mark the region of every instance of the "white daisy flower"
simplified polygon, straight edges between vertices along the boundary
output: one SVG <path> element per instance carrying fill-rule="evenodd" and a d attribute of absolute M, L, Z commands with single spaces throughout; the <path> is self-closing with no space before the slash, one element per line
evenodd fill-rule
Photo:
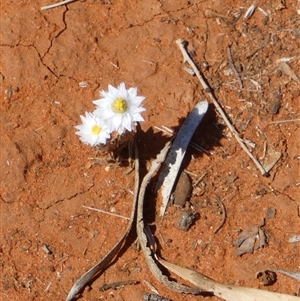
<path fill-rule="evenodd" d="M 86 111 L 85 116 L 80 116 L 82 123 L 83 124 L 75 126 L 75 127 L 78 131 L 76 133 L 80 138 L 80 139 L 83 143 L 88 144 L 92 146 L 95 146 L 101 144 L 106 144 L 106 140 L 110 138 L 110 133 L 107 126 L 104 121 L 98 118 L 93 114 Z"/>
<path fill-rule="evenodd" d="M 95 109 L 94 114 L 107 122 L 108 127 L 110 131 L 116 131 L 120 134 L 124 134 L 125 130 L 132 131 L 134 123 L 138 121 L 144 121 L 140 113 L 146 110 L 140 106 L 145 97 L 141 96 L 137 96 L 137 88 L 130 88 L 127 90 L 124 83 L 122 83 L 116 88 L 110 85 L 108 87 L 108 91 L 101 91 L 100 94 L 103 97 L 92 102 L 96 105 L 96 111 Z"/>

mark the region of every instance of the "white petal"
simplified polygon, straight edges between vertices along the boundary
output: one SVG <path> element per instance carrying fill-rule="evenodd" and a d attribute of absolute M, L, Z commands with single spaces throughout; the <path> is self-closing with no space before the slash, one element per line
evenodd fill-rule
<path fill-rule="evenodd" d="M 137 88 L 133 87 L 132 87 L 128 89 L 128 92 L 130 96 L 135 97 L 136 97 L 137 93 Z"/>
<path fill-rule="evenodd" d="M 128 114 L 124 114 L 123 119 L 123 125 L 128 131 L 132 131 L 132 119 L 130 115 Z"/>
<path fill-rule="evenodd" d="M 144 121 L 144 118 L 139 114 L 135 114 L 134 117 L 134 121 Z"/>

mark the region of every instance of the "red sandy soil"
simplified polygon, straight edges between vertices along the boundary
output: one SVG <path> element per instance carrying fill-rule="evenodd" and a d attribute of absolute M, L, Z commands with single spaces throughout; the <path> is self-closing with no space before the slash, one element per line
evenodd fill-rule
<path fill-rule="evenodd" d="M 99 91 L 107 89 L 108 84 L 117 85 L 124 81 L 127 87 L 138 87 L 139 94 L 145 96 L 142 129 L 138 141 L 142 176 L 169 137 L 155 128 L 165 126 L 177 130 L 197 101 L 209 98 L 196 78 L 185 71 L 181 53 L 175 42 L 180 37 L 188 42 L 193 58 L 203 73 L 219 102 L 243 139 L 255 144 L 251 151 L 262 162 L 270 149 L 282 154 L 270 172 L 270 177 L 263 177 L 233 137 L 212 105 L 193 138 L 206 152 L 189 149 L 185 166 L 193 181 L 206 174 L 193 191 L 190 201 L 200 217 L 186 233 L 175 226 L 181 209 L 170 206 L 163 222 L 158 219 L 159 200 L 147 200 L 145 213 L 161 246 L 161 255 L 167 260 L 193 269 L 221 282 L 291 294 L 297 293 L 299 281 L 277 273 L 277 282 L 265 288 L 256 280 L 256 273 L 267 268 L 278 268 L 295 271 L 300 269 L 300 243 L 289 243 L 289 237 L 300 234 L 299 191 L 300 60 L 300 17 L 296 10 L 297 1 L 258 1 L 256 5 L 268 13 L 268 18 L 257 8 L 250 19 L 242 18 L 252 1 L 192 1 L 148 0 L 76 1 L 64 6 L 42 11 L 40 7 L 49 4 L 46 0 L 9 1 L 3 0 L 1 4 L 1 114 L 1 166 L 1 234 L 0 239 L 1 277 L 0 300 L 64 300 L 75 281 L 109 251 L 125 230 L 128 221 L 86 209 L 81 206 L 91 206 L 125 216 L 130 216 L 135 173 L 124 175 L 127 166 L 89 165 L 91 157 L 97 156 L 96 150 L 80 142 L 73 127 L 81 122 L 79 116 L 94 109 L 92 101 L 99 98 Z M 151 292 L 148 283 L 155 287 L 161 295 L 172 300 L 221 300 L 216 297 L 181 295 L 171 291 L 159 283 L 150 272 L 141 252 L 131 246 L 135 238 L 134 234 L 126 249 L 109 268 L 82 293 L 79 300 L 141 300 L 144 293 Z M 267 246 L 241 256 L 235 256 L 233 243 L 241 231 L 250 225 L 258 225 L 265 218 L 264 230 L 267 236 Z M 136 279 L 140 283 L 102 292 L 98 290 L 102 284 Z M 230 46 L 233 62 L 244 84 L 242 89 L 230 66 L 226 48 Z M 214 233 L 222 218 L 222 211 L 216 199 L 223 201 L 227 214 L 225 223 L 218 232 Z M 287 57 L 288 71 L 277 62 Z M 52 253 L 46 253 L 45 244 Z M 221 15 L 209 13 L 209 9 Z"/>

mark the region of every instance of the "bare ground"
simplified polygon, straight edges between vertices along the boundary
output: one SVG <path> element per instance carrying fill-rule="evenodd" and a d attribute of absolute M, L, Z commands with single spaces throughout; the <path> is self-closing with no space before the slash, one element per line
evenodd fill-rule
<path fill-rule="evenodd" d="M 124 81 L 127 86 L 137 86 L 140 94 L 146 96 L 144 103 L 146 110 L 138 143 L 143 174 L 151 161 L 170 138 L 155 128 L 163 125 L 177 130 L 188 113 L 198 101 L 208 98 L 197 80 L 183 69 L 182 56 L 175 42 L 180 37 L 188 42 L 193 58 L 203 73 L 229 118 L 244 139 L 253 143 L 252 153 L 262 162 L 271 149 L 282 155 L 267 177 L 263 177 L 237 143 L 212 106 L 193 138 L 205 151 L 200 152 L 190 148 L 185 166 L 193 181 L 205 174 L 201 182 L 195 187 L 190 201 L 200 217 L 187 232 L 177 229 L 176 224 L 180 208 L 170 207 L 163 222 L 154 217 L 160 202 L 148 199 L 145 213 L 160 244 L 162 256 L 168 260 L 196 270 L 220 282 L 258 288 L 295 295 L 299 286 L 298 280 L 279 274 L 274 285 L 263 287 L 256 278 L 257 271 L 272 267 L 295 271 L 300 268 L 300 243 L 289 243 L 289 237 L 299 234 L 299 137 L 300 99 L 299 76 L 300 17 L 296 10 L 297 1 L 258 1 L 253 17 L 246 19 L 242 18 L 252 1 L 155 1 L 78 1 L 51 10 L 41 11 L 40 7 L 49 3 L 45 1 L 19 1 L 15 3 L 5 0 L 1 4 L 1 171 L 1 279 L 0 300 L 64 300 L 75 280 L 98 261 L 117 241 L 126 227 L 128 221 L 85 209 L 81 205 L 92 206 L 126 216 L 130 215 L 134 175 L 123 175 L 127 167 L 94 165 L 89 167 L 90 158 L 96 156 L 96 151 L 80 142 L 74 132 L 74 126 L 80 123 L 79 114 L 93 110 L 92 100 L 99 98 L 99 91 Z M 153 285 L 162 296 L 175 300 L 220 300 L 216 297 L 180 295 L 169 290 L 156 281 L 149 270 L 141 252 L 131 246 L 135 238 L 133 234 L 127 248 L 105 272 L 85 290 L 79 300 L 142 300 L 143 293 L 151 291 L 147 283 Z M 250 225 L 258 225 L 264 217 L 267 246 L 256 250 L 251 254 L 236 256 L 233 244 L 241 231 Z M 103 284 L 126 280 L 138 280 L 139 284 L 102 292 L 98 290 Z M 222 218 L 222 211 L 217 199 L 222 200 L 227 212 L 226 222 L 218 232 L 214 233 Z M 242 81 L 242 88 L 231 67 L 227 53 L 229 45 L 236 70 Z"/>

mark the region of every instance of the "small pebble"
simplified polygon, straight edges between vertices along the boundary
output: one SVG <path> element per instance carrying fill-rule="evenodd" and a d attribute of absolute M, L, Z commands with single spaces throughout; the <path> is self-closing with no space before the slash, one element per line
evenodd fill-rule
<path fill-rule="evenodd" d="M 143 299 L 143 301 L 171 301 L 171 300 L 155 294 L 145 293 Z"/>
<path fill-rule="evenodd" d="M 274 218 L 276 214 L 276 209 L 274 208 L 268 208 L 266 212 L 266 217 L 269 218 Z"/>
<path fill-rule="evenodd" d="M 288 241 L 290 242 L 288 243 L 296 243 L 300 242 L 300 235 L 294 235 L 290 236 Z"/>
<path fill-rule="evenodd" d="M 180 216 L 176 224 L 176 227 L 181 230 L 186 231 L 190 228 L 199 217 L 199 213 L 197 212 L 193 212 L 190 210 L 183 210 L 185 211 L 181 211 Z"/>
<path fill-rule="evenodd" d="M 280 89 L 278 89 L 273 95 L 272 100 L 270 102 L 268 109 L 269 113 L 276 115 L 278 113 L 281 106 L 282 95 Z"/>

